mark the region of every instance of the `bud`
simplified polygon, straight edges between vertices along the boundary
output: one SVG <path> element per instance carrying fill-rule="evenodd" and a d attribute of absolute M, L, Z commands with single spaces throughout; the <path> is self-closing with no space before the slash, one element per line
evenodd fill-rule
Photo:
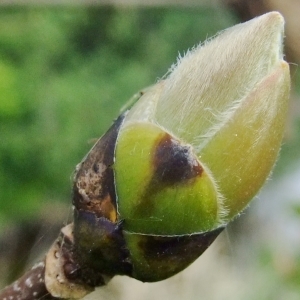
<path fill-rule="evenodd" d="M 182 214 L 181 222 L 189 215 L 190 219 L 198 220 L 189 233 L 206 231 L 213 221 L 212 228 L 226 223 L 243 210 L 258 191 L 268 176 L 276 160 L 283 135 L 289 96 L 289 67 L 282 57 L 282 40 L 284 20 L 278 12 L 272 12 L 243 24 L 235 26 L 225 31 L 208 43 L 191 51 L 172 68 L 168 77 L 156 85 L 142 97 L 129 113 L 121 130 L 116 154 L 117 178 L 119 173 L 124 179 L 122 172 L 126 172 L 128 181 L 122 179 L 117 185 L 119 192 L 119 211 L 129 218 L 128 224 L 151 222 L 155 228 L 157 223 L 165 222 L 161 229 L 168 227 L 171 217 L 162 206 L 170 207 L 172 201 L 172 210 Z M 165 132 L 180 142 L 183 148 L 188 147 L 203 170 L 201 178 L 193 179 L 193 185 L 200 181 L 205 185 L 205 195 L 198 187 L 191 188 L 191 179 L 185 181 L 190 185 L 176 183 L 173 192 L 177 197 L 168 194 L 170 190 L 161 191 L 161 197 L 157 198 L 157 209 L 160 213 L 152 215 L 152 222 L 149 218 L 136 218 L 133 213 L 142 202 L 140 195 L 149 181 L 151 166 L 146 167 L 147 171 L 142 169 L 145 163 L 145 157 L 150 151 L 151 145 L 146 145 L 142 140 L 154 126 L 157 131 Z M 192 205 L 191 194 L 196 189 L 199 198 L 195 200 L 203 209 L 207 209 L 207 214 L 199 212 L 199 208 L 190 209 L 186 207 Z M 135 166 L 132 172 L 141 172 L 139 178 L 134 181 L 130 175 L 130 164 Z M 182 189 L 189 189 L 188 193 L 182 192 L 186 198 L 180 196 Z M 153 230 L 154 235 L 166 233 Z M 135 225 L 130 226 L 129 230 L 136 231 Z M 158 142 L 159 133 L 152 140 Z M 123 160 L 127 162 L 125 168 L 121 165 Z M 141 162 L 137 162 L 137 157 L 141 157 Z M 133 156 L 135 161 L 128 162 Z M 156 148 L 153 141 L 152 149 Z M 176 226 L 186 226 L 180 223 Z"/>
<path fill-rule="evenodd" d="M 82 267 L 81 280 L 91 282 L 91 273 L 95 277 L 94 284 L 99 280 L 98 272 L 110 276 L 121 274 L 130 276 L 143 281 L 158 281 L 174 275 L 192 263 L 212 242 L 227 224 L 245 208 L 269 175 L 276 160 L 282 139 L 287 110 L 290 84 L 288 64 L 282 58 L 283 19 L 279 13 L 273 12 L 224 31 L 212 40 L 191 50 L 173 66 L 166 77 L 155 85 L 147 89 L 129 111 L 120 116 L 107 133 L 100 139 L 78 167 L 75 175 L 73 203 L 75 207 L 74 220 L 74 235 L 76 251 Z"/>

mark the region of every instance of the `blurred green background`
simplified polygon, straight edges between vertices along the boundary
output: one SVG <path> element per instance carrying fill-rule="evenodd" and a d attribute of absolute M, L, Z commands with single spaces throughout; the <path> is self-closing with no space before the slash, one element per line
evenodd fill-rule
<path fill-rule="evenodd" d="M 11 7 L 1 7 L 0 12 L 0 217 L 0 270 L 7 270 L 0 277 L 0 283 L 5 284 L 19 273 L 30 260 L 35 260 L 38 252 L 33 245 L 42 243 L 39 238 L 56 231 L 69 218 L 71 205 L 71 181 L 73 170 L 91 147 L 95 138 L 100 137 L 118 115 L 121 108 L 134 93 L 155 82 L 165 74 L 178 55 L 221 30 L 238 22 L 238 17 L 227 8 L 219 5 L 200 5 L 191 7 L 144 7 L 86 6 L 35 7 L 31 6 Z M 283 280 L 273 267 L 273 257 L 272 246 L 263 245 L 250 261 L 255 261 L 258 268 L 266 268 L 267 278 L 276 286 L 279 281 L 287 291 L 300 292 L 300 272 L 297 268 Z M 295 135 L 299 126 L 299 115 L 290 116 L 287 138 L 274 177 L 281 179 L 296 166 L 299 159 L 299 136 Z M 246 248 L 249 255 L 249 241 L 244 242 L 245 230 L 257 228 L 257 215 L 253 218 L 249 217 L 239 221 L 228 230 L 232 238 L 222 237 L 226 246 L 221 246 L 221 253 L 226 252 L 226 256 L 236 256 L 227 249 L 235 246 L 236 241 L 243 241 L 241 248 Z M 271 294 L 262 295 L 259 290 L 261 297 L 253 296 L 246 298 L 220 297 L 206 294 L 203 299 L 283 299 Z M 296 201 L 290 207 L 296 217 L 300 206 Z M 106 296 L 107 299 L 123 299 L 120 287 L 118 296 Z M 197 293 L 188 295 L 186 299 L 199 299 Z M 297 255 L 293 255 L 295 265 L 300 266 Z M 164 299 L 176 299 L 172 296 L 168 297 L 165 290 Z M 297 70 L 293 75 L 297 85 Z M 300 299 L 295 296 L 285 299 Z"/>
<path fill-rule="evenodd" d="M 28 219 L 34 217 L 43 201 L 70 201 L 70 177 L 75 167 L 92 145 L 90 140 L 101 136 L 118 114 L 121 108 L 131 96 L 139 90 L 153 83 L 165 74 L 178 55 L 199 42 L 234 23 L 231 15 L 211 8 L 201 9 L 119 9 L 111 7 L 71 8 L 24 8 L 18 9 L 1 9 L 0 14 L 0 115 L 1 133 L 0 156 L 0 205 L 1 222 L 8 218 Z"/>

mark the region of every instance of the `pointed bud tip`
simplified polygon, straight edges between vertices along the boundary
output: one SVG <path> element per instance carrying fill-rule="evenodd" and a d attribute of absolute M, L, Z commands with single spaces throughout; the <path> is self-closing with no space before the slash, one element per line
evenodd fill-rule
<path fill-rule="evenodd" d="M 283 17 L 280 13 L 276 11 L 271 11 L 273 12 L 269 12 L 261 16 L 262 20 L 264 17 L 268 22 L 272 22 L 273 24 L 277 24 L 281 26 L 283 26 L 283 25 L 285 22 Z"/>
<path fill-rule="evenodd" d="M 283 59 L 283 47 L 284 29 L 285 21 L 283 17 L 279 12 L 275 11 L 264 14 L 264 15 L 260 16 L 252 20 L 255 20 L 253 21 L 260 20 L 260 21 L 257 25 L 262 29 L 269 39 L 273 36 L 274 43 L 274 47 L 278 46 L 278 59 Z"/>

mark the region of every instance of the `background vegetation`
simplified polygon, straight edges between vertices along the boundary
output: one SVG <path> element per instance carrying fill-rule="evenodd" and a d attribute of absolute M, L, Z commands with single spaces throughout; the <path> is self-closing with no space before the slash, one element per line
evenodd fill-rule
<path fill-rule="evenodd" d="M 16 276 L 26 264 L 35 259 L 39 252 L 36 247 L 46 244 L 68 218 L 71 210 L 70 194 L 72 171 L 93 144 L 94 139 L 102 135 L 128 99 L 137 91 L 153 83 L 165 74 L 178 55 L 221 30 L 240 21 L 233 12 L 220 6 L 199 6 L 187 8 L 162 7 L 150 8 L 100 6 L 78 7 L 4 7 L 0 10 L 0 238 L 0 270 L 7 270 L 1 274 L 0 281 L 3 285 Z M 265 206 L 254 205 L 253 212 L 240 220 L 229 229 L 229 237 L 224 235 L 209 254 L 184 275 L 179 275 L 169 282 L 158 284 L 161 299 L 170 299 L 169 292 L 173 294 L 172 298 L 202 299 L 284 299 L 299 299 L 300 286 L 298 282 L 300 275 L 299 242 L 293 244 L 294 250 L 282 255 L 279 241 L 273 243 L 269 240 L 274 222 L 264 223 L 270 216 L 260 211 L 268 212 L 283 219 L 283 215 L 276 213 L 288 197 L 289 220 L 296 222 L 286 227 L 290 232 L 299 227 L 297 213 L 299 205 L 300 193 L 290 194 L 283 185 L 281 201 L 267 201 Z M 295 109 L 289 121 L 288 133 L 275 174 L 275 184 L 265 191 L 265 197 L 270 200 L 277 198 L 271 192 L 279 182 L 298 180 L 299 152 L 299 115 Z M 153 299 L 152 290 L 158 288 L 153 285 L 139 285 L 134 279 L 116 279 L 108 291 L 108 299 L 116 299 L 129 297 L 135 299 L 131 292 L 139 299 Z M 267 226 L 269 230 L 254 234 L 261 226 Z M 244 295 L 234 289 L 235 283 L 244 291 Z M 204 278 L 212 280 L 208 285 L 195 282 L 205 282 Z M 293 70 L 293 76 L 297 84 L 297 71 Z M 241 286 L 240 278 L 249 281 Z M 207 262 L 221 259 L 219 264 Z M 300 234 L 291 237 L 300 240 Z M 182 289 L 178 293 L 178 280 Z M 257 282 L 252 276 L 260 276 Z M 242 250 L 232 251 L 235 246 Z M 279 286 L 283 294 L 278 295 Z M 293 179 L 285 179 L 289 174 Z M 262 282 L 270 282 L 267 287 Z"/>

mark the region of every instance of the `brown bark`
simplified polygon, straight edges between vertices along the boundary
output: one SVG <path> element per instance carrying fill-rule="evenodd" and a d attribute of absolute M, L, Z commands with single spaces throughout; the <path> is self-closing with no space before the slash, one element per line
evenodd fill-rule
<path fill-rule="evenodd" d="M 59 299 L 51 296 L 46 288 L 45 283 L 45 262 L 43 261 L 38 263 L 34 266 L 20 278 L 10 285 L 3 289 L 0 293 L 0 300 L 28 300 L 43 299 L 47 300 L 54 299 Z"/>
<path fill-rule="evenodd" d="M 74 274 L 76 264 L 74 256 L 73 234 L 72 229 L 74 224 L 69 224 L 61 230 L 60 234 L 49 250 L 44 260 L 35 265 L 21 277 L 10 285 L 4 288 L 0 293 L 0 300 L 27 300 L 44 299 L 48 300 L 53 299 L 65 299 L 69 298 L 76 299 L 80 299 L 90 292 L 94 290 L 94 287 L 90 286 L 85 283 L 80 281 L 76 272 Z M 105 284 L 104 279 L 102 284 Z"/>

